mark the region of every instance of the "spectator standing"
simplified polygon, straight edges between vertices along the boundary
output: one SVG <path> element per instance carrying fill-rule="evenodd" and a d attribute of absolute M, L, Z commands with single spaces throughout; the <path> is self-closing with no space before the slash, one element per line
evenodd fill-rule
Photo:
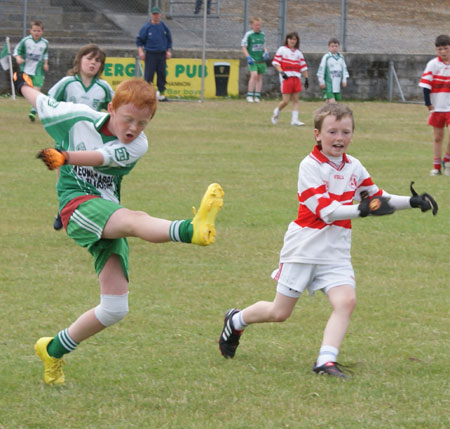
<path fill-rule="evenodd" d="M 136 42 L 138 49 L 139 60 L 145 60 L 145 72 L 144 77 L 147 82 L 152 83 L 156 71 L 157 77 L 158 101 L 168 101 L 164 94 L 166 87 L 166 60 L 171 58 L 172 54 L 172 38 L 171 33 L 166 24 L 161 21 L 161 10 L 157 7 L 151 8 L 150 22 L 144 25 L 139 32 Z"/>

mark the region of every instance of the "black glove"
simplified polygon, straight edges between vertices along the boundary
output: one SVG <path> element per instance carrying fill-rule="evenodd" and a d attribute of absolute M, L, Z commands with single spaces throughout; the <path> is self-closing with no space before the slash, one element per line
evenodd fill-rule
<path fill-rule="evenodd" d="M 27 86 L 33 87 L 33 84 L 31 79 L 26 73 L 20 72 L 15 72 L 13 76 L 13 80 L 15 89 L 18 95 L 22 95 L 21 90 L 21 88 L 25 85 L 29 85 Z"/>
<path fill-rule="evenodd" d="M 280 73 L 283 79 L 287 79 L 288 77 L 288 75 L 283 71 L 281 72 Z"/>
<path fill-rule="evenodd" d="M 305 77 L 304 84 L 305 89 L 308 89 L 309 87 L 309 80 L 310 79 L 306 78 Z"/>
<path fill-rule="evenodd" d="M 388 199 L 389 198 L 376 196 L 370 199 L 367 197 L 363 198 L 361 202 L 358 206 L 360 213 L 360 217 L 365 217 L 369 215 L 379 216 L 392 214 L 396 210 L 389 204 Z"/>
<path fill-rule="evenodd" d="M 436 202 L 432 196 L 427 193 L 420 194 L 419 196 L 413 187 L 414 182 L 412 181 L 410 184 L 410 188 L 412 195 L 410 199 L 410 203 L 411 207 L 416 208 L 420 208 L 423 213 L 431 209 L 434 216 L 436 215 L 438 210 L 438 206 Z"/>

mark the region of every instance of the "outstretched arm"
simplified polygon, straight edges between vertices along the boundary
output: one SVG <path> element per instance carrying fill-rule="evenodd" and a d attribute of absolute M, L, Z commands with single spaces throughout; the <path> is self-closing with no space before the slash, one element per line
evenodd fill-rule
<path fill-rule="evenodd" d="M 47 148 L 42 150 L 38 153 L 37 157 L 41 159 L 47 166 L 51 170 L 57 169 L 63 165 L 94 166 L 98 166 L 104 164 L 104 159 L 102 153 L 98 151 L 63 151 L 52 148 Z"/>

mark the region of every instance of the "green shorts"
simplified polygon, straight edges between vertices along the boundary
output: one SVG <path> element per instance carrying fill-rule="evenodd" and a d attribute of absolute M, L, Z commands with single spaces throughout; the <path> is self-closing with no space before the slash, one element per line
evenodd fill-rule
<path fill-rule="evenodd" d="M 75 209 L 67 225 L 67 234 L 71 238 L 79 245 L 87 248 L 89 252 L 93 255 L 95 268 L 97 275 L 99 275 L 108 259 L 113 254 L 117 254 L 120 259 L 123 271 L 128 281 L 129 279 L 129 248 L 127 238 L 113 239 L 105 239 L 101 238 L 103 230 L 109 218 L 114 212 L 122 207 L 121 205 L 101 198 L 95 198 L 84 202 Z"/>
<path fill-rule="evenodd" d="M 31 78 L 34 87 L 42 88 L 44 83 L 45 77 L 45 75 L 38 75 L 30 76 L 32 75 L 28 76 Z"/>
<path fill-rule="evenodd" d="M 328 91 L 325 88 L 323 91 L 323 98 L 327 100 L 330 99 L 334 99 L 337 101 L 342 101 L 342 97 L 341 93 L 336 93 Z"/>
<path fill-rule="evenodd" d="M 267 66 L 265 62 L 257 62 L 252 65 L 248 65 L 250 72 L 254 72 L 255 70 L 258 74 L 262 74 L 266 73 L 267 69 Z"/>

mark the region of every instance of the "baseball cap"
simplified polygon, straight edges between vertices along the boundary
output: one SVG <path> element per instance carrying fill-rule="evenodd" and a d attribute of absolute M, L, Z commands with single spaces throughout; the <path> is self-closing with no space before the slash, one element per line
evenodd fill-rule
<path fill-rule="evenodd" d="M 154 7 L 151 9 L 151 13 L 154 14 L 161 14 L 161 12 L 160 8 L 156 7 Z"/>

